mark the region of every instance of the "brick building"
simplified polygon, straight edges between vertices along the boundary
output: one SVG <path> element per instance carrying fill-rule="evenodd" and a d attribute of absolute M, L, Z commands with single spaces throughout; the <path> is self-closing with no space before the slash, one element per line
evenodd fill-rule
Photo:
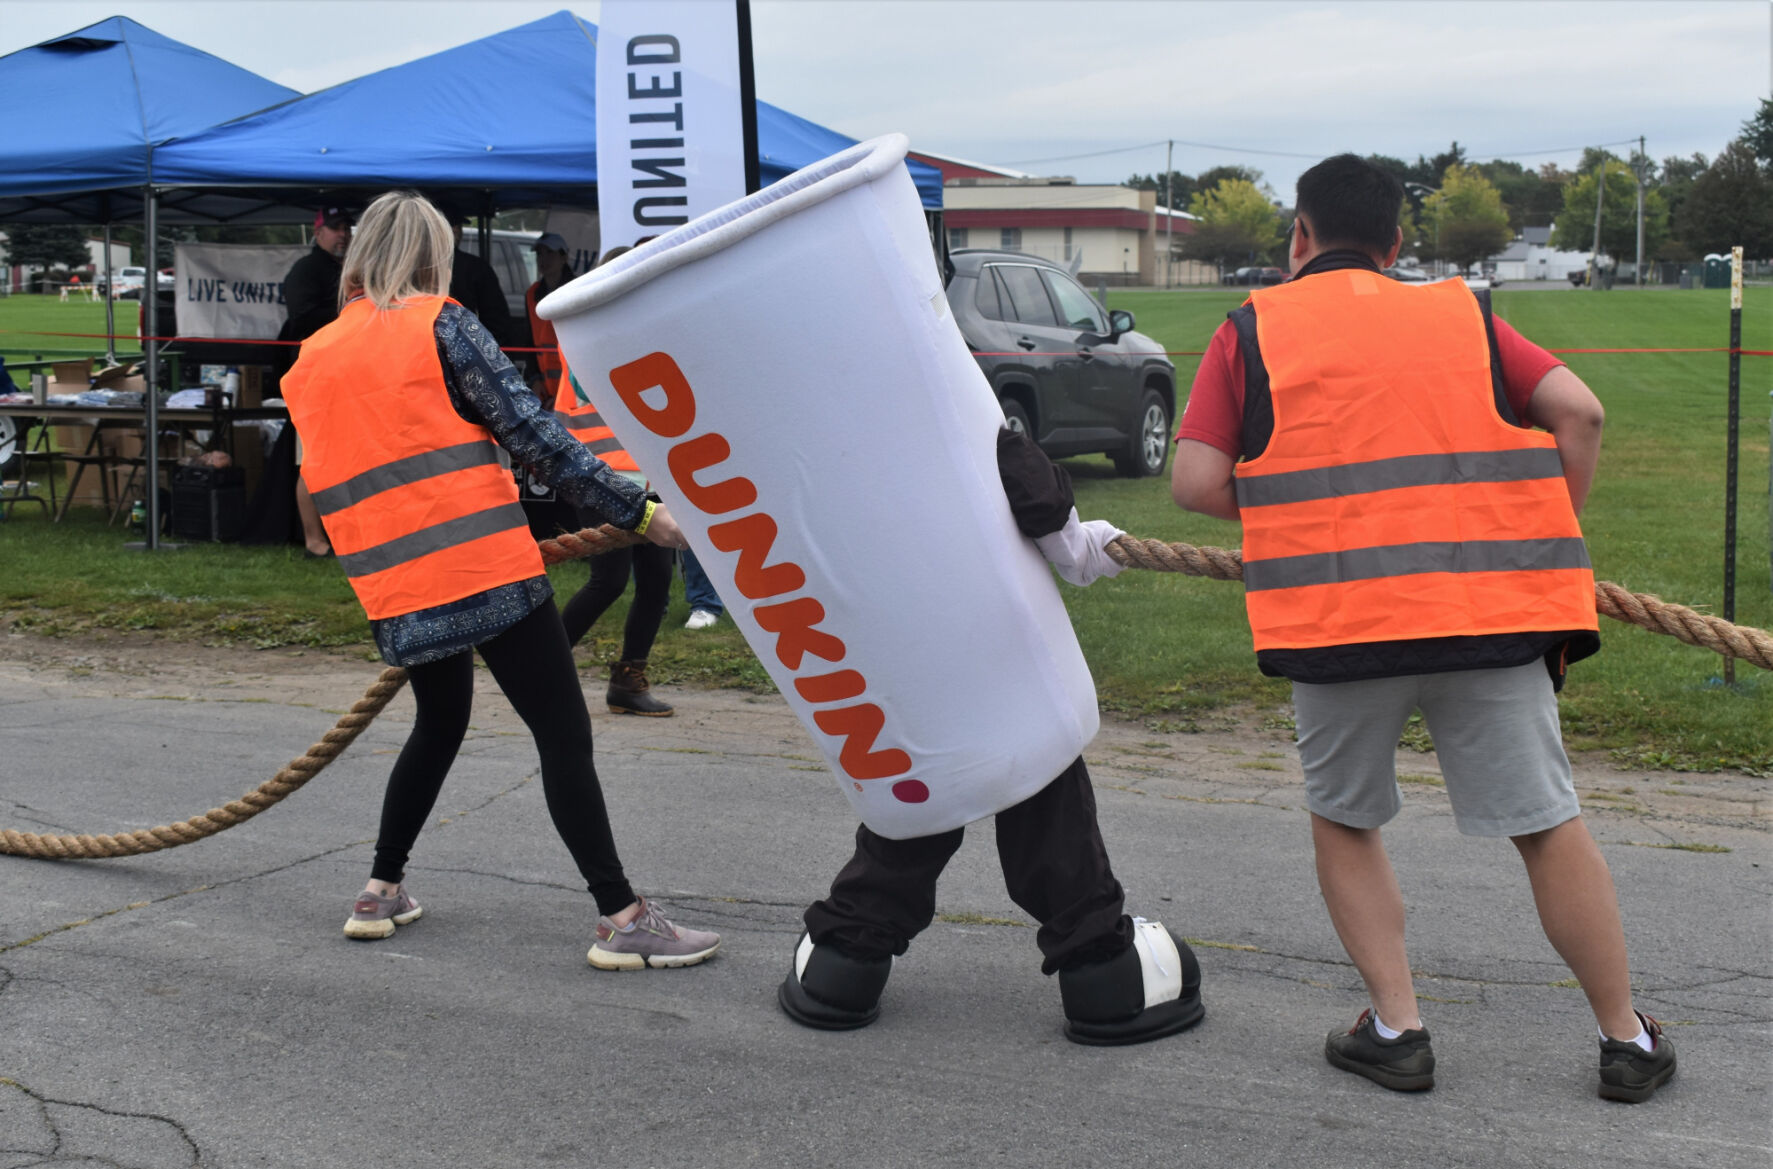
<path fill-rule="evenodd" d="M 1069 177 L 1042 177 L 916 151 L 911 156 L 940 169 L 944 176 L 944 221 L 951 248 L 992 248 L 1033 254 L 1074 270 L 1084 283 L 1163 285 L 1215 282 L 1216 270 L 1178 256 L 1182 241 L 1193 229 L 1192 216 L 1158 209 L 1156 193 L 1103 184 L 1079 184 Z M 1171 250 L 1170 263 L 1165 264 L 1166 240 Z"/>

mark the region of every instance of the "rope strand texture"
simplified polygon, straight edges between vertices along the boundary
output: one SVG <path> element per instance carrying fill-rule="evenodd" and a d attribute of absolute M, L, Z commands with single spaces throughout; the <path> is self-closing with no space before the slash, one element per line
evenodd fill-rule
<path fill-rule="evenodd" d="M 1773 635 L 1752 627 L 1738 625 L 1647 594 L 1633 593 L 1612 582 L 1598 581 L 1595 587 L 1597 610 L 1606 616 L 1674 637 L 1683 642 L 1742 660 L 1763 669 L 1773 670 Z M 1161 541 L 1122 535 L 1107 545 L 1109 557 L 1126 566 L 1230 580 L 1242 580 L 1242 556 L 1235 550 Z"/>
<path fill-rule="evenodd" d="M 248 820 L 293 794 L 339 756 L 386 706 L 406 683 L 406 671 L 391 666 L 315 745 L 262 784 L 232 802 L 189 819 L 148 829 L 110 835 L 50 835 L 0 829 L 0 853 L 42 859 L 92 859 L 137 855 L 191 843 Z M 1636 594 L 1610 582 L 1596 582 L 1597 610 L 1605 615 L 1773 671 L 1773 636 L 1753 627 L 1740 626 L 1646 594 Z M 1122 536 L 1106 546 L 1110 556 L 1122 565 L 1227 580 L 1242 580 L 1242 555 L 1234 550 Z M 644 537 L 606 525 L 539 541 L 545 564 L 589 556 L 644 541 Z"/>

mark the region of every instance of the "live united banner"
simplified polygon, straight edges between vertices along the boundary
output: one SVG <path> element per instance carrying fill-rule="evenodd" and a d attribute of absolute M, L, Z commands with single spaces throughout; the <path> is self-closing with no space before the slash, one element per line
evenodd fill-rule
<path fill-rule="evenodd" d="M 733 0 L 604 0 L 598 31 L 596 113 L 598 194 L 601 246 L 604 250 L 662 233 L 746 195 L 738 9 Z"/>
<path fill-rule="evenodd" d="M 281 285 L 290 268 L 310 249 L 304 245 L 247 245 L 178 243 L 175 249 L 175 308 L 178 330 L 183 336 L 237 339 L 275 339 L 287 316 Z"/>

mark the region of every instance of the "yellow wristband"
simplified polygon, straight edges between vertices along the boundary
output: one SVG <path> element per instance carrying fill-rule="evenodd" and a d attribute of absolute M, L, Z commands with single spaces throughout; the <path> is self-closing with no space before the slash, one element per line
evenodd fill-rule
<path fill-rule="evenodd" d="M 644 535 L 659 505 L 654 501 L 647 499 L 640 522 L 633 530 L 636 535 Z"/>

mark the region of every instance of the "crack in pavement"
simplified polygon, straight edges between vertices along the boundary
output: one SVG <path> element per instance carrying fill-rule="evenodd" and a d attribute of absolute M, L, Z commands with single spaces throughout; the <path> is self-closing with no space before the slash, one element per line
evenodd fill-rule
<path fill-rule="evenodd" d="M 0 955 L 30 946 L 54 936 L 80 928 L 126 912 L 130 912 L 184 898 L 189 896 L 272 875 L 372 842 L 368 840 L 356 840 L 258 872 L 220 880 L 164 894 L 93 914 L 88 917 L 54 926 L 19 941 L 0 943 Z"/>
<path fill-rule="evenodd" d="M 65 1142 L 63 1127 L 52 1114 L 51 1107 L 93 1112 L 108 1117 L 147 1121 L 167 1126 L 190 1151 L 189 1165 L 198 1166 L 203 1162 L 201 1149 L 184 1125 L 173 1118 L 157 1114 L 114 1109 L 90 1102 L 59 1099 L 45 1095 L 12 1078 L 0 1076 L 0 1088 L 11 1088 L 33 1101 L 51 1141 L 51 1149 L 0 1148 L 0 1152 L 15 1153 L 44 1157 L 41 1161 L 22 1163 L 19 1169 L 31 1164 L 52 1164 L 60 1160 Z M 71 1159 L 82 1162 L 96 1161 L 122 1169 L 127 1169 L 126 1164 L 110 1157 L 89 1153 L 83 1153 Z"/>
<path fill-rule="evenodd" d="M 437 827 L 445 826 L 453 821 L 483 810 L 494 802 L 519 790 L 535 781 L 540 771 L 532 771 L 514 784 L 495 792 L 479 803 L 452 815 L 440 818 L 436 822 Z"/>
<path fill-rule="evenodd" d="M 43 813 L 29 805 L 15 801 L 6 802 L 19 813 L 16 818 L 36 825 L 40 827 L 55 830 L 55 834 L 71 834 L 74 830 L 68 826 L 55 821 L 43 818 Z M 14 817 L 9 814 L 9 819 Z"/>
<path fill-rule="evenodd" d="M 27 947 L 52 936 L 85 926 L 122 913 L 141 909 L 200 893 L 276 874 L 307 863 L 374 842 L 373 838 L 353 841 L 264 870 L 208 883 L 95 913 L 85 918 L 55 926 L 18 941 L 0 943 L 0 954 Z M 532 773 L 516 783 L 493 794 L 477 805 L 439 821 L 439 826 L 445 826 L 452 820 L 482 810 L 493 802 L 522 788 L 535 780 L 537 773 Z"/>

